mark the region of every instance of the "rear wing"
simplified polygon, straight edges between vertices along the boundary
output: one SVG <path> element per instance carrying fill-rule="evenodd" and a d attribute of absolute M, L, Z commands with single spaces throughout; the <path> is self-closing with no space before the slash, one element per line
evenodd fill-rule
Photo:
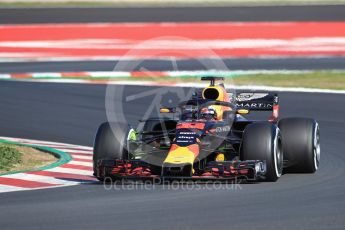
<path fill-rule="evenodd" d="M 268 120 L 272 121 L 276 121 L 278 120 L 279 112 L 279 98 L 277 93 L 273 92 L 256 92 L 258 91 L 252 92 L 236 91 L 236 94 L 232 93 L 228 93 L 229 97 L 233 100 L 231 100 L 236 106 L 237 110 L 246 109 L 244 110 L 255 111 L 272 111 L 272 115 L 270 119 Z"/>

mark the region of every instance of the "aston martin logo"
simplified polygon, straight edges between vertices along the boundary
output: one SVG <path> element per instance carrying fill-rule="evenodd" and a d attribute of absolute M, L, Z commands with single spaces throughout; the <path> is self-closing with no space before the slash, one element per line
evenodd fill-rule
<path fill-rule="evenodd" d="M 237 94 L 236 101 L 240 102 L 244 101 L 248 101 L 257 99 L 266 97 L 266 96 L 270 94 L 267 93 L 242 93 L 238 95 Z"/>

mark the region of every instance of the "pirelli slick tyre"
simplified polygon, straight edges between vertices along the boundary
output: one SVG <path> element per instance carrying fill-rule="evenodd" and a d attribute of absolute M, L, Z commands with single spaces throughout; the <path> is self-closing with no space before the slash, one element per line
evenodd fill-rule
<path fill-rule="evenodd" d="M 279 121 L 279 127 L 281 131 L 283 144 L 284 160 L 286 160 L 286 172 L 297 173 L 314 173 L 318 169 L 320 161 L 320 132 L 318 123 L 314 119 L 304 118 L 286 118 Z"/>
<path fill-rule="evenodd" d="M 269 181 L 273 182 L 278 180 L 281 177 L 283 169 L 283 161 L 282 142 L 279 129 L 276 125 L 266 122 L 256 123 L 250 124 L 246 127 L 244 131 L 241 149 L 241 154 L 240 156 L 241 160 L 262 160 L 266 162 L 266 170 L 265 181 Z"/>
<path fill-rule="evenodd" d="M 94 174 L 99 180 L 103 181 L 105 177 L 100 177 L 97 171 L 98 169 L 97 165 L 99 160 L 122 159 L 128 159 L 128 153 L 127 149 L 129 133 L 133 130 L 126 124 L 104 122 L 106 123 L 101 124 L 97 131 L 94 144 L 93 155 L 93 164 Z"/>

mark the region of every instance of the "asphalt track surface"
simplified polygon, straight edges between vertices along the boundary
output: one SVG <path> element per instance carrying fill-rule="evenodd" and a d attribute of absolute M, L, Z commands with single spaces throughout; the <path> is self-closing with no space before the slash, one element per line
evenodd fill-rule
<path fill-rule="evenodd" d="M 300 93 L 281 93 L 281 117 L 294 116 L 314 117 L 320 122 L 322 149 L 321 165 L 317 174 L 286 174 L 276 183 L 249 184 L 223 189 L 210 188 L 204 185 L 192 188 L 165 187 L 158 185 L 153 189 L 146 190 L 139 187 L 135 189 L 116 187 L 117 189 L 105 190 L 102 184 L 84 185 L 51 189 L 0 194 L 0 211 L 1 229 L 136 229 L 140 228 L 155 229 L 343 229 L 345 224 L 345 187 L 344 170 L 345 158 L 343 151 L 345 144 L 344 95 Z M 100 122 L 106 120 L 105 109 L 105 85 L 92 85 L 12 82 L 0 81 L 0 135 L 56 141 L 85 145 L 92 145 L 94 134 Z M 144 97 L 123 105 L 129 122 L 135 123 L 146 110 L 152 97 Z M 152 88 L 137 86 L 125 86 L 125 96 L 136 94 Z M 174 98 L 172 94 L 163 96 L 164 101 Z M 117 92 L 123 86 L 113 86 Z"/>
<path fill-rule="evenodd" d="M 89 22 L 171 22 L 212 21 L 304 21 L 341 21 L 345 19 L 345 5 L 330 5 L 312 6 L 277 6 L 245 7 L 198 7 L 176 8 L 113 8 L 109 7 L 97 8 L 38 8 L 0 9 L 0 20 L 1 24 L 20 24 L 43 23 L 55 23 L 78 22 L 82 23 Z"/>
<path fill-rule="evenodd" d="M 187 70 L 203 70 L 211 67 L 213 62 L 218 63 L 223 62 L 228 70 L 324 70 L 345 69 L 345 57 L 333 57 L 311 58 L 300 58 L 248 58 L 218 59 L 214 60 L 210 59 L 168 60 L 145 60 L 121 61 L 123 68 L 116 70 L 128 71 L 145 69 L 151 71 Z M 88 61 L 44 62 L 8 62 L 0 63 L 0 73 L 15 73 L 38 72 L 66 72 L 91 71 L 113 71 L 118 64 L 118 60 L 111 61 Z M 126 66 L 122 64 L 126 62 Z M 131 66 L 135 66 L 134 70 Z M 206 65 L 205 63 L 210 63 Z"/>

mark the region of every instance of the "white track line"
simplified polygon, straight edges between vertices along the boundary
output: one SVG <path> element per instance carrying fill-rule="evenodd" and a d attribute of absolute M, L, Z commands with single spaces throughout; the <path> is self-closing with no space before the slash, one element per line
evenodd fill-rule
<path fill-rule="evenodd" d="M 71 160 L 73 161 L 68 162 L 68 164 L 72 164 L 76 165 L 87 166 L 92 167 L 93 165 L 92 161 L 88 162 L 86 162 L 75 160 Z"/>
<path fill-rule="evenodd" d="M 88 160 L 92 161 L 93 157 L 90 155 L 84 155 L 86 156 L 78 155 L 74 155 L 70 153 L 70 154 L 72 157 L 72 159 L 76 158 Z"/>
<path fill-rule="evenodd" d="M 26 190 L 30 190 L 25 188 L 20 187 L 5 185 L 0 185 L 0 193 L 7 192 L 21 191 Z"/>
<path fill-rule="evenodd" d="M 54 168 L 46 170 L 45 171 L 57 172 L 66 173 L 82 175 L 87 176 L 92 176 L 92 174 L 93 172 L 89 170 L 83 170 L 67 168 L 57 167 L 58 168 Z"/>
<path fill-rule="evenodd" d="M 67 79 L 41 80 L 24 80 L 19 81 L 32 82 L 36 82 L 59 83 L 83 84 L 92 84 L 115 85 L 128 85 L 141 86 L 172 87 L 197 87 L 195 88 L 206 87 L 198 83 L 179 83 L 175 84 L 169 83 L 161 83 L 146 81 L 134 82 L 136 81 L 112 81 L 100 83 L 101 82 L 92 82 L 92 80 L 71 80 Z M 294 87 L 296 88 L 288 87 L 277 87 L 253 85 L 246 85 L 244 86 L 236 86 L 236 89 L 243 90 L 255 90 L 270 91 L 291 92 L 314 93 L 342 94 L 345 94 L 345 90 L 338 90 L 320 89 L 304 88 Z"/>
<path fill-rule="evenodd" d="M 18 173 L 16 174 L 12 174 L 3 176 L 1 177 L 7 178 L 20 179 L 28 181 L 40 182 L 44 183 L 48 183 L 54 185 L 74 185 L 79 184 L 79 182 L 57 179 L 53 177 L 42 176 L 38 175 L 23 173 Z"/>
<path fill-rule="evenodd" d="M 170 82 L 166 83 L 162 82 L 142 81 L 139 82 L 135 81 L 119 81 L 97 82 L 93 82 L 92 80 L 70 79 L 50 79 L 52 80 L 47 79 L 41 80 L 20 79 L 15 81 L 33 82 L 48 83 L 60 83 L 83 84 L 92 84 L 115 85 L 123 85 L 142 86 L 175 87 L 193 87 L 200 88 L 205 87 L 205 84 L 199 83 L 178 83 L 174 84 Z M 242 90 L 255 90 L 270 91 L 291 92 L 314 93 L 339 94 L 345 94 L 345 90 L 316 89 L 311 88 L 289 87 L 276 87 L 260 85 L 246 85 L 242 86 L 235 86 L 235 89 Z M 231 88 L 230 86 L 226 88 Z"/>

